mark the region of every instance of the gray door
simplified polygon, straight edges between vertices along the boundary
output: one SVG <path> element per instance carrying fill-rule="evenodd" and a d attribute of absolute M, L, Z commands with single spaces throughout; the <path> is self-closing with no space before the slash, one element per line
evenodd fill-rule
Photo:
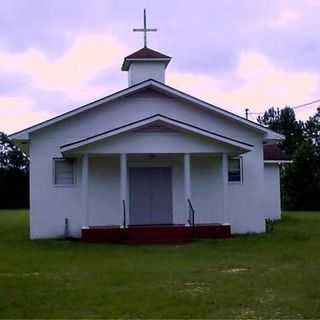
<path fill-rule="evenodd" d="M 165 167 L 152 167 L 150 168 L 130 168 L 129 171 L 130 195 L 130 224 L 134 225 L 151 224 L 173 224 L 172 205 L 172 175 L 171 168 Z"/>

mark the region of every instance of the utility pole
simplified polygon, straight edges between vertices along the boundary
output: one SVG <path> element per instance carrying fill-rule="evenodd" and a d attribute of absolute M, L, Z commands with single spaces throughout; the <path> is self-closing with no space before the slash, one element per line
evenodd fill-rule
<path fill-rule="evenodd" d="M 248 121 L 249 112 L 249 108 L 246 108 L 245 111 L 245 117 Z"/>

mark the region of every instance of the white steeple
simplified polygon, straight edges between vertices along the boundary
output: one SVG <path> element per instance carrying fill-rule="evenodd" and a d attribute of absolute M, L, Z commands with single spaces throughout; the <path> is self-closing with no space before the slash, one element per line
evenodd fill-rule
<path fill-rule="evenodd" d="M 133 29 L 133 31 L 139 31 L 144 32 L 144 47 L 141 49 L 126 57 L 125 58 L 122 67 L 122 71 L 128 71 L 128 85 L 131 86 L 143 81 L 150 79 L 153 79 L 161 82 L 165 82 L 165 70 L 171 59 L 170 57 L 147 47 L 147 32 L 157 31 L 157 29 L 147 28 L 146 19 L 146 12 L 144 8 L 144 25 L 143 29 Z"/>

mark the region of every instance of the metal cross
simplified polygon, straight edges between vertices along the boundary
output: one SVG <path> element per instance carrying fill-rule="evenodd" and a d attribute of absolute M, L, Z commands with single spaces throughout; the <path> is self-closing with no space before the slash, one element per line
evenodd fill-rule
<path fill-rule="evenodd" d="M 144 9 L 144 27 L 142 28 L 136 28 L 132 30 L 135 32 L 144 32 L 144 46 L 146 49 L 147 45 L 147 32 L 155 32 L 158 30 L 154 28 L 147 28 L 146 17 L 146 9 Z"/>

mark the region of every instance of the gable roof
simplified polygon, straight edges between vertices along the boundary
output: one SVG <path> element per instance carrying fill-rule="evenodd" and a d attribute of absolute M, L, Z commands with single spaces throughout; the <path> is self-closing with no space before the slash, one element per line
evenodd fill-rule
<path fill-rule="evenodd" d="M 131 62 L 133 61 L 137 61 L 141 60 L 146 61 L 144 60 L 153 61 L 164 61 L 168 63 L 171 59 L 172 58 L 168 56 L 159 52 L 146 47 L 143 48 L 131 54 L 124 58 L 124 61 L 121 68 L 122 71 L 128 71 Z"/>
<path fill-rule="evenodd" d="M 192 96 L 153 79 L 149 79 L 132 86 L 119 91 L 100 99 L 67 112 L 53 118 L 12 134 L 8 137 L 15 140 L 29 140 L 29 134 L 33 132 L 83 112 L 94 108 L 104 103 L 110 102 L 122 97 L 128 96 L 148 88 L 151 88 L 159 92 L 165 93 L 167 95 L 184 100 L 211 111 L 242 124 L 250 128 L 257 130 L 266 134 L 268 140 L 280 140 L 284 139 L 284 136 L 273 131 L 259 124 L 244 118 L 240 116 L 199 99 Z"/>
<path fill-rule="evenodd" d="M 160 58 L 164 58 L 171 59 L 171 57 L 161 53 L 155 50 L 145 47 L 125 57 L 125 59 L 139 59 Z"/>
<path fill-rule="evenodd" d="M 235 139 L 224 136 L 220 134 L 197 127 L 191 124 L 174 119 L 160 114 L 158 114 L 130 123 L 120 127 L 116 128 L 79 140 L 61 146 L 60 148 L 62 152 L 70 151 L 70 150 L 81 147 L 85 145 L 89 144 L 114 136 L 124 132 L 145 126 L 157 122 L 161 122 L 165 124 L 197 134 L 214 140 L 219 142 L 228 144 L 241 149 L 245 152 L 252 150 L 254 146 L 245 142 L 240 141 Z"/>

